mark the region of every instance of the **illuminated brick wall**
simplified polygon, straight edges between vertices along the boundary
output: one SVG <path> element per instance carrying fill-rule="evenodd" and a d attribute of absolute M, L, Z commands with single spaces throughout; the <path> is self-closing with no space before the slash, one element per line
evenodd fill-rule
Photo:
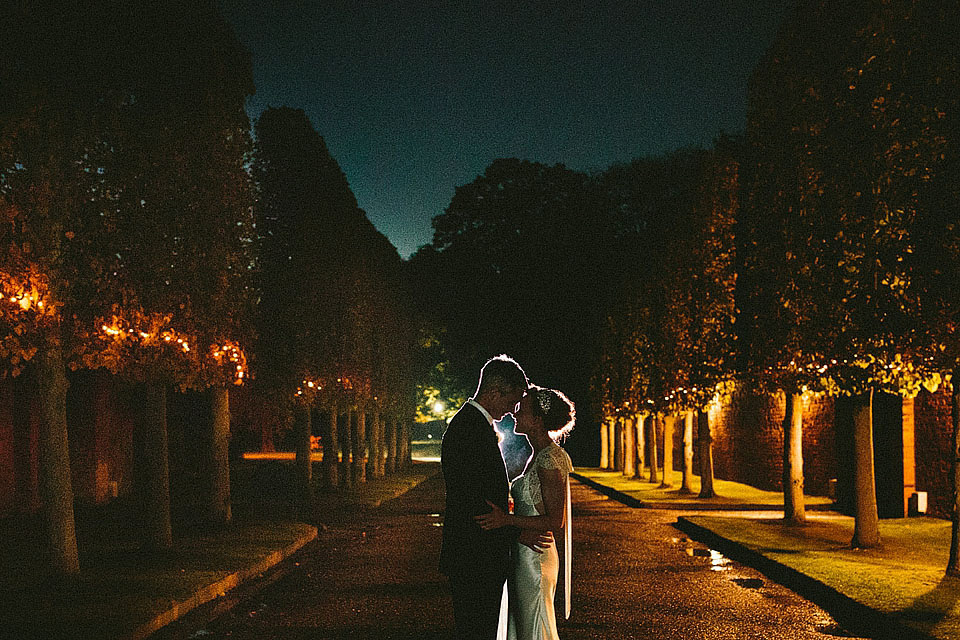
<path fill-rule="evenodd" d="M 717 478 L 735 481 L 768 490 L 780 490 L 782 486 L 783 421 L 785 409 L 785 397 L 755 394 L 741 388 L 724 404 L 710 413 L 713 433 L 715 474 Z M 834 413 L 831 398 L 806 397 L 804 401 L 804 428 L 803 437 L 805 492 L 812 495 L 828 495 L 829 479 L 836 478 L 837 470 L 836 446 L 833 429 Z"/>

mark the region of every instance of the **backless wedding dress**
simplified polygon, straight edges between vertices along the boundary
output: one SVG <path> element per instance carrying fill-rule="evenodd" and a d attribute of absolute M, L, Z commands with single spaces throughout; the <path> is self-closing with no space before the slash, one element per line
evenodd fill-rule
<path fill-rule="evenodd" d="M 559 575 L 560 559 L 558 544 L 564 549 L 565 617 L 569 617 L 570 605 L 572 538 L 569 474 L 573 469 L 569 455 L 559 446 L 553 443 L 536 453 L 523 474 L 515 480 L 511 488 L 515 514 L 521 516 L 535 516 L 544 514 L 538 469 L 558 469 L 562 472 L 565 488 L 566 520 L 563 532 L 554 532 L 555 543 L 540 554 L 521 544 L 516 544 L 514 573 L 508 583 L 509 612 L 507 616 L 501 608 L 501 628 L 498 638 L 506 637 L 510 640 L 558 640 L 554 600 Z"/>

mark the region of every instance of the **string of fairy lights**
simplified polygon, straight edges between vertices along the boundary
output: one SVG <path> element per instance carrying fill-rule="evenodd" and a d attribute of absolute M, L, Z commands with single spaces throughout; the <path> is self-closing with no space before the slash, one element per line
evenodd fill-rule
<path fill-rule="evenodd" d="M 99 324 L 99 333 L 102 338 L 124 342 L 135 343 L 143 347 L 173 346 L 183 354 L 191 354 L 197 341 L 189 335 L 168 326 L 170 316 L 158 314 L 143 314 L 139 313 L 115 315 Z M 15 315 L 30 313 L 39 316 L 55 314 L 54 306 L 48 302 L 43 279 L 32 274 L 24 284 L 5 274 L 0 274 L 0 299 L 5 302 L 4 311 Z M 234 384 L 241 385 L 249 376 L 246 354 L 240 345 L 233 341 L 225 340 L 211 345 L 207 354 L 213 362 L 226 369 Z M 122 316 L 133 316 L 133 320 Z"/>

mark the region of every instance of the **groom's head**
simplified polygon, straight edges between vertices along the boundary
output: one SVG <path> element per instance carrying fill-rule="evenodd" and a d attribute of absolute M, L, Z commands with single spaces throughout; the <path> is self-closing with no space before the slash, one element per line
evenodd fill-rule
<path fill-rule="evenodd" d="M 487 361 L 481 370 L 479 383 L 475 396 L 478 403 L 483 406 L 497 421 L 507 413 L 513 411 L 515 406 L 520 402 L 529 384 L 526 374 L 517 362 L 506 355 L 499 355 Z"/>

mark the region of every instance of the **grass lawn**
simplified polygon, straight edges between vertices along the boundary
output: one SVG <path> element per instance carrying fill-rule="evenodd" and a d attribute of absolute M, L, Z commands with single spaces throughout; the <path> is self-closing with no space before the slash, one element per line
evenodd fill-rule
<path fill-rule="evenodd" d="M 715 508 L 745 508 L 750 506 L 782 509 L 783 501 L 783 493 L 778 491 L 765 491 L 743 484 L 715 479 L 714 486 L 717 497 L 704 499 L 699 498 L 700 484 L 700 476 L 692 476 L 691 494 L 681 494 L 679 490 L 682 478 L 682 471 L 673 471 L 671 487 L 663 488 L 657 483 L 651 483 L 643 479 L 627 479 L 620 471 L 610 471 L 593 468 L 576 468 L 576 473 L 590 480 L 618 491 L 647 506 L 662 508 L 695 509 Z M 806 504 L 811 507 L 832 505 L 832 500 L 824 497 L 806 496 Z"/>
<path fill-rule="evenodd" d="M 717 516 L 690 516 L 685 519 L 764 557 L 795 570 L 872 609 L 888 614 L 900 622 L 938 638 L 960 638 L 960 579 L 945 577 L 951 531 L 951 522 L 932 518 L 919 518 L 880 520 L 881 545 L 878 549 L 856 550 L 849 548 L 853 533 L 853 518 L 812 514 L 805 526 L 789 525 L 778 519 L 753 519 Z"/>

